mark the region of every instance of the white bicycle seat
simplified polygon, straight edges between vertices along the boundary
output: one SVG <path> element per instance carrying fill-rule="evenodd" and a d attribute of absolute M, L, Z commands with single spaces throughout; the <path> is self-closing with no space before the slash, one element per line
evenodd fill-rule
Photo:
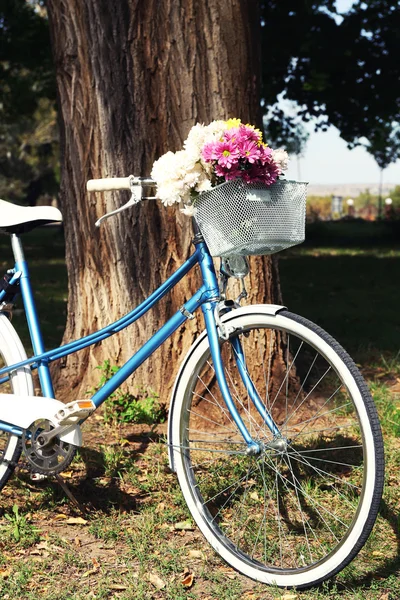
<path fill-rule="evenodd" d="M 34 228 L 45 224 L 62 222 L 62 214 L 58 208 L 50 206 L 29 207 L 16 205 L 12 203 L 0 200 L 0 231 L 20 234 L 29 231 Z"/>

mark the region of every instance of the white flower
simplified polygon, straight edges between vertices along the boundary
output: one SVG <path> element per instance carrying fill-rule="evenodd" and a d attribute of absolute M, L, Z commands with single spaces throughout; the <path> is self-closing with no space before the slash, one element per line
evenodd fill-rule
<path fill-rule="evenodd" d="M 288 169 L 289 156 L 288 154 L 284 149 L 281 148 L 274 150 L 272 152 L 272 158 L 273 160 L 277 165 L 281 172 L 282 172 Z"/>
<path fill-rule="evenodd" d="M 194 216 L 196 213 L 196 208 L 192 205 L 184 205 L 184 208 L 181 208 L 180 211 L 187 216 Z"/>
<path fill-rule="evenodd" d="M 200 180 L 197 185 L 195 189 L 197 190 L 195 191 L 201 192 L 208 191 L 212 189 L 212 185 L 210 180 L 207 178 L 203 178 L 205 179 Z"/>

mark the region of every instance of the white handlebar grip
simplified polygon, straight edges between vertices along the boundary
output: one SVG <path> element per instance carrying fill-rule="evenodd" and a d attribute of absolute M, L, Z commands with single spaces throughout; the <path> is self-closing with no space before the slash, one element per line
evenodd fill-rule
<path fill-rule="evenodd" d="M 87 182 L 87 191 L 90 192 L 117 190 L 130 190 L 130 183 L 131 177 L 124 177 L 122 178 L 110 178 L 96 179 L 92 179 Z"/>

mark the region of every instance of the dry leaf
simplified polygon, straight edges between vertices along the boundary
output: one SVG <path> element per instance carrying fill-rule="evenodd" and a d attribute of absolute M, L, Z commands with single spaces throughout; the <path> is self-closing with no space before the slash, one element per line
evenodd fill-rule
<path fill-rule="evenodd" d="M 66 524 L 75 525 L 85 525 L 89 522 L 81 517 L 71 517 L 66 520 Z"/>
<path fill-rule="evenodd" d="M 280 600 L 294 600 L 298 599 L 298 595 L 297 594 L 293 594 L 289 593 L 290 594 L 285 594 L 282 596 L 281 596 Z"/>
<path fill-rule="evenodd" d="M 250 493 L 250 498 L 256 501 L 260 500 L 259 499 L 259 497 L 257 493 L 258 492 L 253 491 L 255 492 Z"/>
<path fill-rule="evenodd" d="M 94 557 L 92 558 L 92 562 L 95 568 L 99 569 L 100 568 L 100 564 L 98 560 Z"/>
<path fill-rule="evenodd" d="M 59 514 L 55 515 L 54 520 L 62 520 L 67 519 L 67 515 L 66 515 L 62 513 L 57 513 Z"/>
<path fill-rule="evenodd" d="M 206 558 L 205 553 L 199 550 L 190 550 L 188 554 L 189 559 L 190 558 L 197 559 L 204 559 Z"/>
<path fill-rule="evenodd" d="M 118 584 L 112 584 L 108 586 L 110 590 L 119 591 L 123 591 L 127 589 L 127 586 L 122 585 Z"/>
<path fill-rule="evenodd" d="M 42 550 L 47 550 L 48 548 L 48 542 L 46 541 L 42 542 L 39 543 L 35 545 L 38 550 L 44 549 Z"/>
<path fill-rule="evenodd" d="M 164 588 L 166 585 L 165 583 L 157 574 L 153 573 L 149 573 L 148 575 L 148 579 L 156 588 L 160 590 Z"/>
<path fill-rule="evenodd" d="M 385 556 L 385 554 L 380 551 L 373 551 L 372 554 L 373 556 L 382 557 L 380 556 Z"/>
<path fill-rule="evenodd" d="M 193 585 L 194 579 L 194 574 L 191 572 L 185 572 L 181 581 L 182 585 L 188 588 L 189 588 Z"/>
<path fill-rule="evenodd" d="M 194 527 L 191 521 L 190 520 L 186 520 L 186 521 L 179 522 L 174 524 L 174 529 L 177 530 L 186 530 L 193 531 L 194 529 Z"/>
<path fill-rule="evenodd" d="M 12 572 L 11 569 L 4 568 L 6 569 L 0 569 L 0 577 L 4 579 L 6 579 L 11 573 Z"/>
<path fill-rule="evenodd" d="M 84 573 L 83 573 L 82 577 L 85 578 L 91 575 L 98 573 L 98 569 L 96 568 L 89 570 Z"/>
<path fill-rule="evenodd" d="M 82 545 L 81 541 L 79 537 L 75 537 L 74 539 L 74 543 L 77 547 L 81 547 Z"/>

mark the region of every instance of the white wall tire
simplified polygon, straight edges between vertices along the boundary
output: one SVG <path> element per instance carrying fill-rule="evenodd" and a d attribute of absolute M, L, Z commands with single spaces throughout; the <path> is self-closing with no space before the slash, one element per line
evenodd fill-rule
<path fill-rule="evenodd" d="M 5 366 L 23 361 L 27 358 L 23 345 L 14 328 L 6 316 L 0 312 L 0 365 Z M 21 452 L 21 446 L 19 437 L 8 433 L 0 432 L 0 490 L 2 489 L 12 474 L 19 459 Z M 12 374 L 9 382 L 5 383 L 0 386 L 0 392 L 9 393 L 34 396 L 34 392 L 32 376 L 29 367 L 25 367 L 19 369 Z"/>
<path fill-rule="evenodd" d="M 270 448 L 269 431 L 261 428 L 247 398 L 239 409 L 252 436 L 262 441 L 266 449 L 263 458 L 254 459 L 249 468 L 238 437 L 225 431 L 230 424 L 217 393 L 202 375 L 208 368 L 208 341 L 206 337 L 192 348 L 174 391 L 170 442 L 173 446 L 174 464 L 186 502 L 199 528 L 216 551 L 232 566 L 245 575 L 259 581 L 284 587 L 304 588 L 321 582 L 338 572 L 355 557 L 367 539 L 377 515 L 383 484 L 383 444 L 376 411 L 367 387 L 353 362 L 335 340 L 315 325 L 286 311 L 273 315 L 260 305 L 237 310 L 225 317 L 226 322 L 245 331 L 250 340 L 256 329 L 279 338 L 281 334 L 297 340 L 302 352 L 308 347 L 330 366 L 323 386 L 338 379 L 340 385 L 334 399 L 322 400 L 322 382 L 307 397 L 305 386 L 302 397 L 306 396 L 303 410 L 293 403 L 290 418 L 288 411 L 290 392 L 286 393 L 286 416 L 280 417 L 282 429 L 286 428 L 292 440 L 281 454 Z M 251 522 L 256 533 L 248 532 L 249 527 L 230 523 L 235 517 L 239 522 L 235 498 L 241 505 L 242 518 Z M 309 418 L 301 420 L 301 410 L 310 412 Z M 238 385 L 235 372 L 232 376 L 232 388 Z M 281 515 L 283 508 L 279 503 L 287 503 L 285 517 Z M 296 428 L 306 427 L 305 433 L 296 433 Z M 339 504 L 327 511 L 332 500 Z M 333 419 L 339 424 L 334 427 L 327 422 Z M 237 485 L 236 492 L 227 492 L 233 485 Z M 264 548 L 258 549 L 265 534 Z M 271 386 L 265 375 L 266 389 Z M 305 486 L 313 486 L 311 494 Z M 241 335 L 242 340 L 247 343 L 246 335 Z M 323 431 L 316 435 L 317 426 Z M 241 483 L 239 473 L 245 477 Z M 274 506 L 274 494 L 278 499 Z"/>

